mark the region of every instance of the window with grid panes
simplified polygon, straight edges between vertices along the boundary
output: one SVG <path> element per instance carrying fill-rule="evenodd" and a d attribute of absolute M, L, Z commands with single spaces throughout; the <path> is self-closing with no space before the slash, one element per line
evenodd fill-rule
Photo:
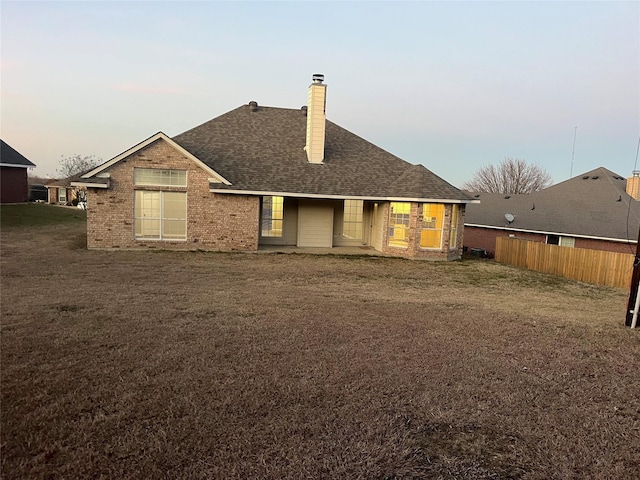
<path fill-rule="evenodd" d="M 442 247 L 442 237 L 444 214 L 444 204 L 431 204 L 427 203 L 422 205 L 422 225 L 420 241 L 420 248 L 439 249 Z"/>
<path fill-rule="evenodd" d="M 187 191 L 165 191 L 166 188 L 187 186 L 187 170 L 140 168 L 134 168 L 134 186 L 139 187 L 158 187 L 158 190 L 136 190 L 134 201 L 134 235 L 137 240 L 186 240 L 187 232 Z"/>
<path fill-rule="evenodd" d="M 408 247 L 408 238 L 410 219 L 411 203 L 407 202 L 390 202 L 390 211 L 388 237 L 388 245 L 398 247 Z"/>
<path fill-rule="evenodd" d="M 283 210 L 284 198 L 281 196 L 264 196 L 262 204 L 261 232 L 261 236 L 266 237 L 282 237 L 283 233 L 283 218 L 284 208 Z"/>
<path fill-rule="evenodd" d="M 342 235 L 347 238 L 352 239 L 359 240 L 363 238 L 363 200 L 356 200 L 348 199 L 344 201 L 344 211 L 342 231 Z"/>
<path fill-rule="evenodd" d="M 156 240 L 186 240 L 187 220 L 187 196 L 186 192 L 135 190 L 135 212 L 134 219 L 135 239 Z"/>

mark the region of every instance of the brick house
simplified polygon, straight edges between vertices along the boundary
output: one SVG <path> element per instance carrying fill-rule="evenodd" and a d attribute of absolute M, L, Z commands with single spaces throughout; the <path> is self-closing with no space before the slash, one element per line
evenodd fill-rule
<path fill-rule="evenodd" d="M 640 176 L 638 172 L 626 179 L 604 167 L 600 167 L 534 193 L 513 195 L 480 193 L 473 196 L 482 202 L 468 207 L 465 219 L 465 246 L 470 249 L 484 249 L 490 256 L 494 254 L 497 236 L 508 236 L 561 246 L 626 253 L 634 253 L 640 224 Z"/>
<path fill-rule="evenodd" d="M 0 203 L 22 203 L 28 201 L 29 191 L 27 169 L 37 166 L 14 149 L 4 141 L 0 140 Z"/>
<path fill-rule="evenodd" d="M 71 185 L 71 178 L 64 179 L 54 179 L 47 181 L 44 185 L 47 190 L 47 199 L 46 203 L 62 205 L 71 205 L 78 197 L 79 187 L 75 187 Z"/>
<path fill-rule="evenodd" d="M 250 102 L 172 138 L 160 132 L 81 176 L 73 185 L 88 188 L 87 220 L 88 248 L 122 249 L 155 248 L 192 250 L 255 251 L 266 245 L 312 247 L 363 246 L 394 256 L 448 260 L 461 258 L 465 205 L 475 200 L 420 165 L 412 165 L 325 119 L 326 89 L 322 75 L 315 75 L 308 93 L 308 104 L 300 109 L 266 107 Z"/>

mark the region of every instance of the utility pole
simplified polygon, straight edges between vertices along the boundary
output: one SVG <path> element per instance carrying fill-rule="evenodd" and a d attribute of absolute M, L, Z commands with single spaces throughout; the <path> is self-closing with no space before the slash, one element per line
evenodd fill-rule
<path fill-rule="evenodd" d="M 625 325 L 631 327 L 632 325 L 634 312 L 638 298 L 638 292 L 640 280 L 640 232 L 639 230 L 636 252 L 633 265 L 633 270 L 628 301 Z M 640 326 L 640 321 L 637 317 L 635 327 Z"/>

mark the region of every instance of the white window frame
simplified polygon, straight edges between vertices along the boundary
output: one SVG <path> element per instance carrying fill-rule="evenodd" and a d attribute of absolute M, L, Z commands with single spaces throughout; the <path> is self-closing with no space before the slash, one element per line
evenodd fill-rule
<path fill-rule="evenodd" d="M 169 169 L 135 168 L 134 169 L 134 185 L 139 186 L 151 186 L 174 187 L 187 187 L 187 170 Z"/>
<path fill-rule="evenodd" d="M 350 240 L 363 240 L 363 228 L 364 204 L 363 200 L 355 199 L 345 199 L 343 207 L 342 238 L 343 237 Z M 346 233 L 353 233 L 353 235 L 349 235 Z"/>
<path fill-rule="evenodd" d="M 134 239 L 140 241 L 173 241 L 178 242 L 187 240 L 187 214 L 188 210 L 187 205 L 187 193 L 183 191 L 169 191 L 147 190 L 134 190 Z M 139 196 L 143 196 L 146 194 L 159 194 L 159 203 L 158 216 L 150 217 L 138 216 L 138 208 Z M 184 195 L 184 218 L 170 217 L 165 217 L 165 194 L 177 194 Z M 142 235 L 144 230 L 138 232 L 138 221 L 146 221 L 144 220 L 158 221 L 158 236 Z M 184 236 L 178 236 L 165 234 L 165 223 L 169 221 L 184 221 Z"/>
<path fill-rule="evenodd" d="M 437 246 L 422 246 L 421 241 L 420 242 L 420 248 L 426 250 L 432 250 L 437 251 L 442 249 L 444 225 L 445 211 L 446 206 L 444 204 L 436 203 L 424 203 L 422 206 L 422 221 L 423 223 L 421 231 L 426 231 L 439 233 L 439 241 Z M 427 222 L 425 214 L 431 205 L 440 207 L 441 214 L 441 218 L 430 216 L 431 221 Z M 432 222 L 436 223 L 434 227 L 426 226 Z M 440 229 L 437 225 L 440 220 Z"/>
<path fill-rule="evenodd" d="M 389 206 L 388 229 L 387 245 L 396 248 L 408 248 L 411 212 L 411 202 L 390 202 Z M 391 207 L 395 204 L 409 205 L 409 213 L 394 213 Z M 397 240 L 398 236 L 395 231 L 400 228 L 404 233 L 404 240 Z"/>
<path fill-rule="evenodd" d="M 545 243 L 547 244 L 566 247 L 569 248 L 575 248 L 575 237 L 571 237 L 559 235 L 555 235 L 547 234 Z M 551 236 L 558 237 L 558 243 L 551 243 L 550 244 L 549 239 Z"/>
<path fill-rule="evenodd" d="M 284 234 L 284 197 L 280 196 L 263 196 L 260 224 L 260 236 L 264 238 L 282 238 Z M 270 207 L 267 210 L 264 205 L 271 201 Z M 274 223 L 279 224 L 280 228 L 274 228 Z M 278 209 L 273 208 L 274 204 L 280 205 Z M 267 212 L 270 212 L 270 216 L 266 216 Z M 264 228 L 267 224 L 271 228 Z M 274 217 L 274 212 L 278 214 Z"/>
<path fill-rule="evenodd" d="M 460 206 L 457 204 L 451 204 L 451 221 L 450 225 L 449 246 L 449 250 L 455 250 L 457 247 L 458 226 L 460 213 Z"/>
<path fill-rule="evenodd" d="M 67 201 L 67 192 L 66 188 L 58 188 L 58 203 L 66 203 Z"/>

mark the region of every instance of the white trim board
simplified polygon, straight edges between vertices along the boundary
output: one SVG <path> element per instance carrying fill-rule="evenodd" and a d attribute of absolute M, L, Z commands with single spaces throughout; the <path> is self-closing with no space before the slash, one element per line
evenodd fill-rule
<path fill-rule="evenodd" d="M 209 188 L 209 191 L 213 193 L 226 194 L 236 194 L 258 196 L 277 196 L 301 198 L 326 199 L 332 199 L 343 200 L 348 199 L 359 200 L 382 201 L 405 202 L 434 203 L 454 204 L 481 203 L 477 200 L 469 200 L 471 201 L 429 198 L 388 197 L 376 196 L 360 196 L 338 195 L 316 194 L 293 192 L 259 191 L 224 189 Z"/>
<path fill-rule="evenodd" d="M 162 140 L 166 142 L 180 153 L 195 163 L 201 168 L 207 172 L 217 181 L 226 185 L 232 185 L 229 181 L 215 171 L 210 167 L 189 152 L 162 132 L 159 132 L 145 140 L 90 171 L 80 177 L 87 179 L 97 175 L 127 157 L 148 146 L 158 140 Z"/>

